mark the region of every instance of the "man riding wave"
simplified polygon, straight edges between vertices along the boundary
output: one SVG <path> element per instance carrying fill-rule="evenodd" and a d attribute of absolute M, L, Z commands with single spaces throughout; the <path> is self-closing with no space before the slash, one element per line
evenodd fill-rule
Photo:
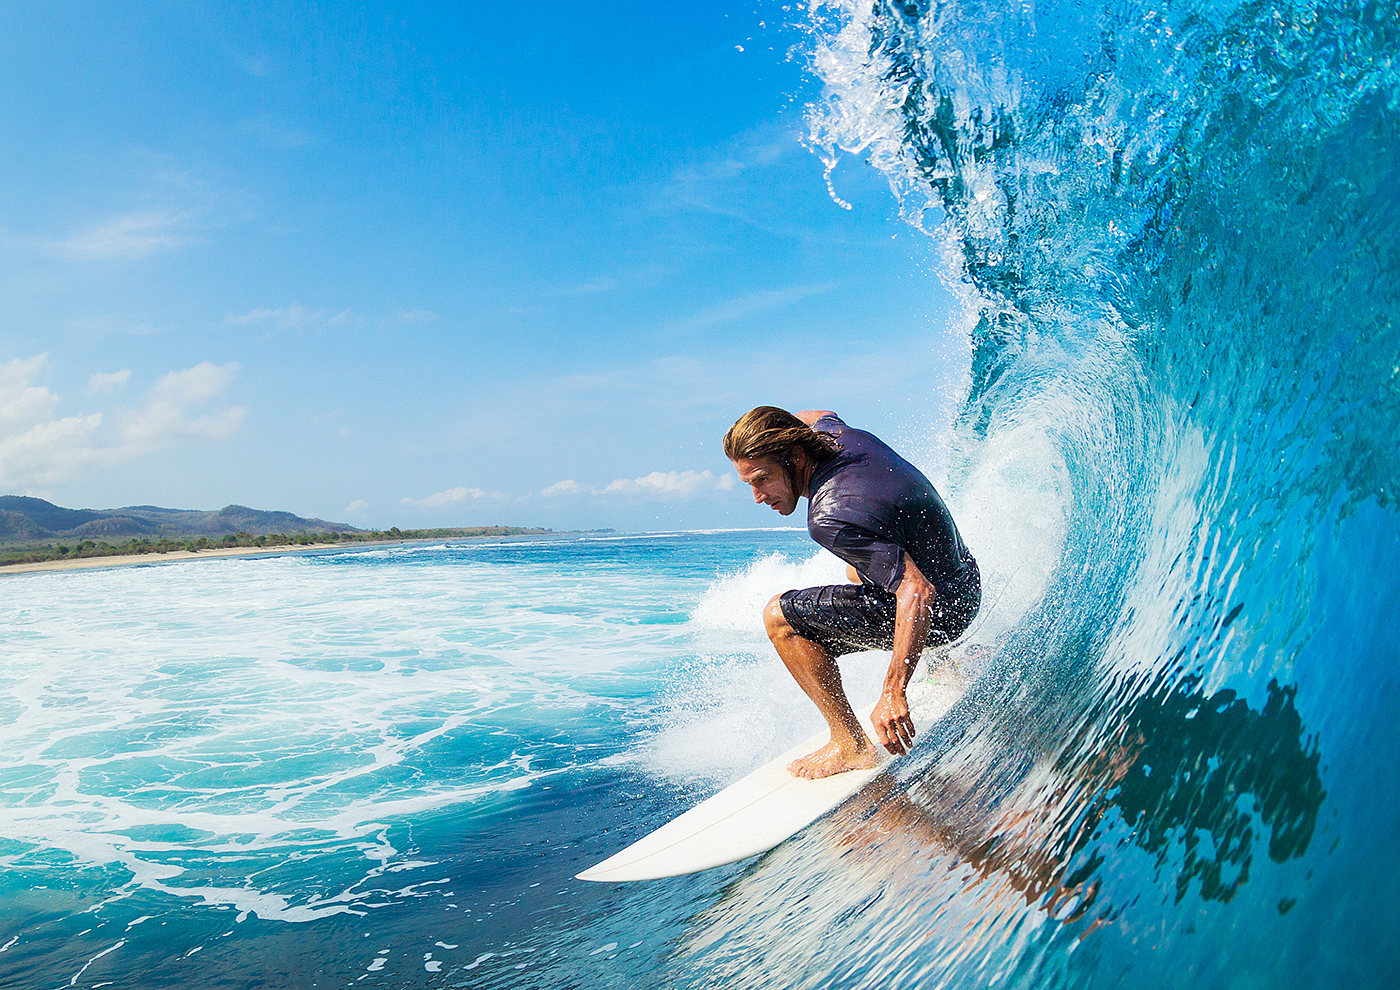
<path fill-rule="evenodd" d="M 793 413 L 763 405 L 742 416 L 724 436 L 724 450 L 742 482 L 751 486 L 755 501 L 790 516 L 803 496 L 808 498 L 808 528 L 813 540 L 846 562 L 849 584 L 793 590 L 774 597 L 763 611 L 767 633 L 783 662 L 829 724 L 830 742 L 787 767 L 794 776 L 816 778 L 876 765 L 878 757 L 844 691 L 836 659 L 848 653 L 879 648 L 894 651 L 880 698 L 870 717 L 877 740 L 888 752 L 903 755 L 912 745 L 915 732 L 905 690 L 925 647 L 951 643 L 967 629 L 981 606 L 980 572 L 940 496 L 925 476 L 872 434 L 849 427 L 828 409 Z"/>

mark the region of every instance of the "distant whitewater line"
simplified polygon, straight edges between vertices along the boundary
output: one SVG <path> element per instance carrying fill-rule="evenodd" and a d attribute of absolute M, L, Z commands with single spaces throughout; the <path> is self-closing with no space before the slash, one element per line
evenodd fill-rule
<path fill-rule="evenodd" d="M 62 544 L 0 550 L 0 570 L 64 569 L 68 567 L 115 566 L 124 563 L 148 562 L 151 555 L 161 556 L 162 561 L 187 560 L 202 556 L 249 556 L 267 552 L 283 552 L 330 547 L 349 543 L 374 544 L 556 535 L 549 529 L 497 526 L 470 528 L 444 528 L 404 531 L 394 527 L 387 531 L 277 533 L 255 536 L 240 532 L 213 541 L 203 536 L 193 540 L 137 539 L 115 544 L 104 542 L 84 541 L 72 546 Z"/>

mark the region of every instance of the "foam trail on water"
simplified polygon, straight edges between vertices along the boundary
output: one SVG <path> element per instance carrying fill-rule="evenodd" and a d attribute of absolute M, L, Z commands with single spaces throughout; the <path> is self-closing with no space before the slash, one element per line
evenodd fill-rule
<path fill-rule="evenodd" d="M 381 897 L 383 876 L 415 862 L 389 838 L 388 824 L 456 807 L 491 807 L 578 764 L 565 748 L 540 749 L 538 725 L 555 713 L 614 704 L 577 686 L 582 677 L 625 684 L 620 667 L 654 667 L 664 628 L 642 626 L 630 601 L 644 595 L 650 611 L 664 606 L 636 573 L 618 572 L 586 585 L 561 583 L 554 568 L 536 563 L 441 563 L 442 547 L 306 560 L 221 561 L 178 567 L 35 575 L 11 582 L 0 655 L 0 769 L 8 783 L 0 803 L 1 862 L 18 877 L 68 870 L 68 863 L 125 874 L 110 896 L 155 891 L 285 921 L 308 921 L 354 911 Z M 304 862 L 320 858 L 340 885 L 310 900 L 276 891 L 278 870 L 267 873 L 272 890 L 246 880 L 291 853 Z"/>
<path fill-rule="evenodd" d="M 739 633 L 762 639 L 762 611 L 772 596 L 791 589 L 846 582 L 846 566 L 840 559 L 823 550 L 815 550 L 800 560 L 781 553 L 770 554 L 716 580 L 691 612 L 692 626 L 698 630 L 720 630 L 727 634 Z"/>
<path fill-rule="evenodd" d="M 694 634 L 695 653 L 668 678 L 663 723 L 646 744 L 641 756 L 651 771 L 665 778 L 695 785 L 701 790 L 732 781 L 821 727 L 823 722 L 784 668 L 764 633 L 763 609 L 772 597 L 789 589 L 846 582 L 845 563 L 823 550 L 795 558 L 783 553 L 768 554 L 714 580 L 693 609 L 688 627 Z"/>

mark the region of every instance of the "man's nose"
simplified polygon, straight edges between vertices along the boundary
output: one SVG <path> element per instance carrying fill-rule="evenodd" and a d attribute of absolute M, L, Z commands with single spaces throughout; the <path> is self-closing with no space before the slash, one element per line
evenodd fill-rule
<path fill-rule="evenodd" d="M 761 504 L 763 502 L 763 498 L 762 494 L 759 489 L 755 487 L 753 490 L 754 501 Z"/>

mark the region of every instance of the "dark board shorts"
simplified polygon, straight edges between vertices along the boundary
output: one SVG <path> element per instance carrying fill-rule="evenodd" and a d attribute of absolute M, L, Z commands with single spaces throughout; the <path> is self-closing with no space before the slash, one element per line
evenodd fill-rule
<path fill-rule="evenodd" d="M 895 594 L 875 585 L 852 583 L 787 591 L 780 598 L 781 610 L 790 627 L 800 636 L 821 645 L 832 658 L 865 650 L 892 650 L 897 605 Z M 957 598 L 937 599 L 932 608 L 932 621 L 925 646 L 934 647 L 956 640 L 968 627 L 977 614 L 981 598 L 980 582 L 974 564 L 971 582 Z"/>

